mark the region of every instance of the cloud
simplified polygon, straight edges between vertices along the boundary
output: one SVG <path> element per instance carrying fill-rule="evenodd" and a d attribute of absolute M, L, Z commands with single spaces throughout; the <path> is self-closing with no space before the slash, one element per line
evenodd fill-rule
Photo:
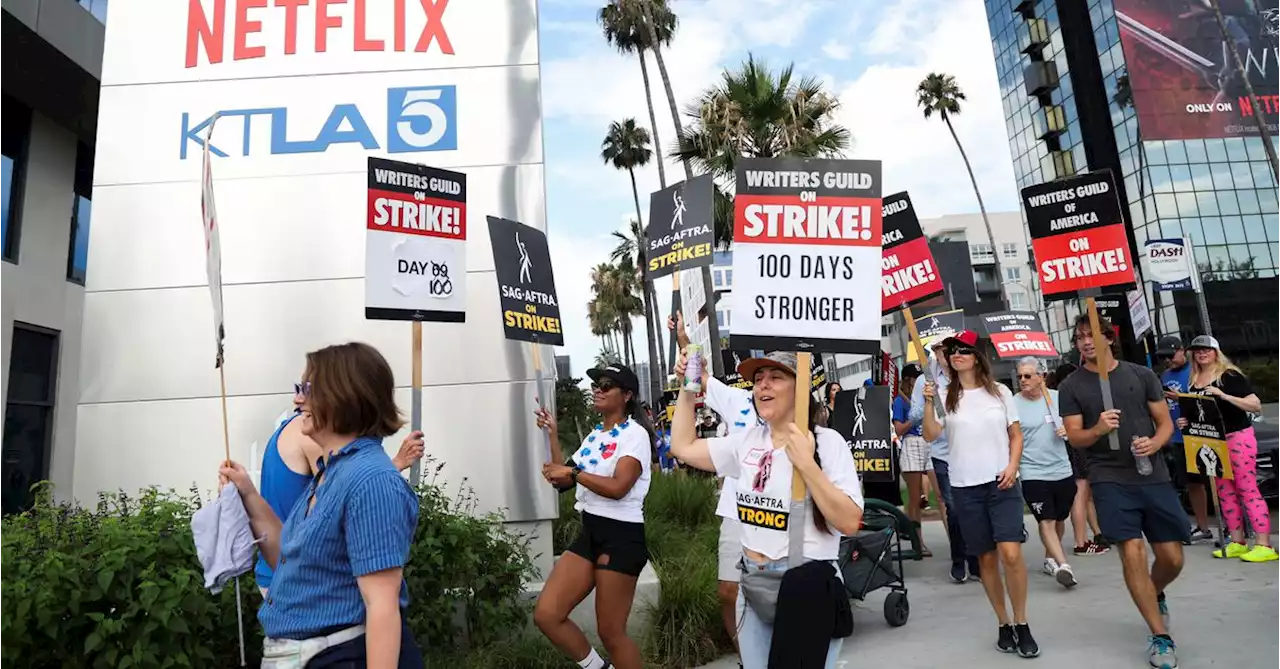
<path fill-rule="evenodd" d="M 845 43 L 840 43 L 833 39 L 828 41 L 821 47 L 824 54 L 831 59 L 840 61 L 847 60 L 852 54 L 852 47 Z"/>

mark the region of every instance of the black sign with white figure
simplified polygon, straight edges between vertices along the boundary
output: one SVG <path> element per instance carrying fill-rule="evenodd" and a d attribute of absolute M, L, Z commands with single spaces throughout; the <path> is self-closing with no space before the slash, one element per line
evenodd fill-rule
<path fill-rule="evenodd" d="M 679 271 L 709 266 L 713 263 L 713 184 L 711 175 L 701 175 L 690 180 L 681 182 L 651 194 L 648 226 L 646 232 L 645 258 L 649 280 Z"/>
<path fill-rule="evenodd" d="M 490 238 L 494 255 L 496 277 L 499 285 L 505 335 L 508 339 L 560 346 L 564 343 L 560 315 L 547 239 L 544 233 L 532 227 L 510 220 L 488 216 Z"/>
<path fill-rule="evenodd" d="M 888 386 L 872 386 L 836 393 L 834 409 L 828 424 L 843 437 L 851 448 L 856 468 L 864 482 L 891 482 L 897 479 L 896 460 L 893 456 L 890 419 L 890 390 Z"/>

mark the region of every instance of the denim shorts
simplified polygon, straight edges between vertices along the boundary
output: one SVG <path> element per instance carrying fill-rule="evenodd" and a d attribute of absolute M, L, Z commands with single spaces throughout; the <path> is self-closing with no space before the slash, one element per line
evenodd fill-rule
<path fill-rule="evenodd" d="M 1025 540 L 1023 512 L 1024 508 L 1021 487 L 1018 483 L 1005 490 L 1000 490 L 996 481 L 968 487 L 952 486 L 952 494 L 955 510 L 949 509 L 949 513 L 956 513 L 967 554 L 977 556 L 993 551 L 998 543 L 1021 543 Z"/>
<path fill-rule="evenodd" d="M 1172 485 L 1166 482 L 1141 485 L 1110 482 L 1094 482 L 1091 486 L 1100 528 L 1108 539 L 1115 541 L 1146 538 L 1150 543 L 1183 542 L 1189 539 L 1189 522 Z"/>

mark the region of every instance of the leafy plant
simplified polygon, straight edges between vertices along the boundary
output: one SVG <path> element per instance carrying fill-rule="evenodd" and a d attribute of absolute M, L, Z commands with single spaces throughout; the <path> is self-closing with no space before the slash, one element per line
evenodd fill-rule
<path fill-rule="evenodd" d="M 1238 362 L 1240 369 L 1250 381 L 1255 392 L 1263 403 L 1274 403 L 1280 400 L 1280 394 L 1278 390 L 1280 386 L 1280 363 L 1275 359 L 1254 359 Z"/>
<path fill-rule="evenodd" d="M 576 497 L 571 491 L 559 495 L 558 501 L 559 507 L 558 517 L 553 521 L 553 551 L 555 555 L 559 555 L 568 547 L 581 531 L 581 515 L 575 508 Z"/>

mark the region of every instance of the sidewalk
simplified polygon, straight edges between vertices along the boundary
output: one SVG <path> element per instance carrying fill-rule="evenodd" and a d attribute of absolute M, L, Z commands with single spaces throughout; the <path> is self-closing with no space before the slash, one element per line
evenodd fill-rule
<path fill-rule="evenodd" d="M 938 557 L 906 565 L 911 617 L 903 628 L 889 628 L 882 614 L 883 590 L 869 594 L 866 602 L 854 602 L 855 631 L 845 642 L 838 668 L 847 669 L 936 669 L 940 667 L 1025 667 L 1037 669 L 1138 669 L 1147 667 L 1146 640 L 1148 632 L 1126 590 L 1116 554 L 1077 558 L 1071 563 L 1081 584 L 1069 592 L 1041 573 L 1042 549 L 1031 516 L 1026 517 L 1031 539 L 1023 547 L 1029 573 L 1029 619 L 1043 653 L 1031 665 L 1015 655 L 1003 655 L 995 650 L 996 622 L 980 583 L 953 584 L 946 578 L 947 559 Z M 1179 664 L 1185 668 L 1274 666 L 1280 647 L 1277 637 L 1277 563 L 1253 564 L 1212 559 L 1209 544 L 1186 547 L 1186 565 L 1180 578 L 1168 589 L 1173 635 L 1179 645 Z M 926 541 L 936 555 L 946 555 L 946 534 L 939 522 L 924 523 Z M 736 669 L 736 657 L 726 657 L 706 667 L 720 669 Z"/>

